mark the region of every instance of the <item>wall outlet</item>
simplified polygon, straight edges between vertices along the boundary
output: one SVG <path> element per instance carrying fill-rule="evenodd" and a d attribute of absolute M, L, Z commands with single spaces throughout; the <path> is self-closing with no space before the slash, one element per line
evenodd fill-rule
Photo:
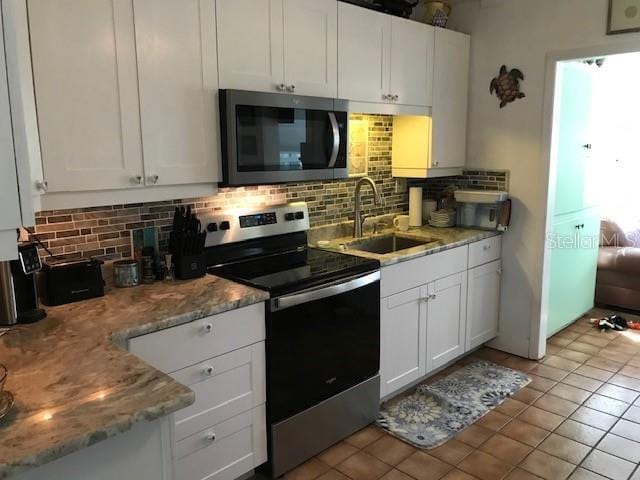
<path fill-rule="evenodd" d="M 395 181 L 395 193 L 407 193 L 408 189 L 408 184 L 407 179 L 403 178 L 396 178 Z"/>

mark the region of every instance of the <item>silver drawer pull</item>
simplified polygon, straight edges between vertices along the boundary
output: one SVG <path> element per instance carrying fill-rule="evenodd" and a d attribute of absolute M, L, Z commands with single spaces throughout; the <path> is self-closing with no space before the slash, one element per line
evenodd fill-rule
<path fill-rule="evenodd" d="M 489 245 L 485 245 L 484 247 L 483 245 L 483 250 L 486 251 L 490 250 L 491 246 Z"/>
<path fill-rule="evenodd" d="M 206 366 L 203 370 L 203 374 L 206 376 L 210 376 L 213 374 L 214 370 L 215 369 L 211 366 Z"/>
<path fill-rule="evenodd" d="M 438 297 L 437 296 L 434 292 L 434 294 L 431 294 L 428 296 L 429 300 L 434 300 Z"/>
<path fill-rule="evenodd" d="M 214 432 L 210 432 L 206 434 L 205 440 L 208 442 L 214 442 L 216 439 L 216 435 Z"/>
<path fill-rule="evenodd" d="M 203 326 L 203 329 L 204 333 L 211 333 L 213 329 L 213 325 L 209 323 Z"/>

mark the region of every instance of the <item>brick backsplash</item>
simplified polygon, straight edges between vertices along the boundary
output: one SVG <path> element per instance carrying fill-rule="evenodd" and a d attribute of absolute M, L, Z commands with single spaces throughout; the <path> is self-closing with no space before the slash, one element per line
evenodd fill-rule
<path fill-rule="evenodd" d="M 157 227 L 160 249 L 166 250 L 175 206 L 190 205 L 197 214 L 219 211 L 230 208 L 274 205 L 292 201 L 307 201 L 309 209 L 311 227 L 346 221 L 353 218 L 353 200 L 356 178 L 342 180 L 231 188 L 221 188 L 214 197 L 179 199 L 167 201 L 37 212 L 36 217 L 35 233 L 54 255 L 96 257 L 107 260 L 131 257 L 131 231 L 145 227 Z M 408 193 L 396 193 L 396 182 L 391 173 L 392 117 L 380 115 L 351 115 L 350 120 L 368 120 L 368 175 L 376 182 L 384 199 L 384 206 L 375 207 L 369 188 L 363 190 L 364 213 L 376 215 L 402 213 L 408 210 Z M 474 170 L 464 172 L 463 176 L 444 179 L 431 179 L 419 183 L 425 187 L 425 196 L 435 196 L 445 188 L 464 185 L 472 188 L 505 187 L 508 179 L 506 172 L 486 172 Z"/>

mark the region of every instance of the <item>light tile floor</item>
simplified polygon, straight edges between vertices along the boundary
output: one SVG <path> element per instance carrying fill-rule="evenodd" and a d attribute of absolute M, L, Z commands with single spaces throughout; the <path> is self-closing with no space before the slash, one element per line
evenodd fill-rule
<path fill-rule="evenodd" d="M 611 312 L 603 310 L 596 310 L 548 340 L 546 357 L 539 363 L 487 348 L 477 351 L 430 380 L 441 377 L 476 358 L 482 358 L 526 372 L 531 376 L 532 382 L 493 411 L 440 447 L 422 452 L 375 427 L 371 425 L 325 451 L 285 476 L 289 480 L 474 480 L 525 480 L 542 478 L 552 480 L 640 479 L 640 331 L 601 332 L 590 325 L 589 318 L 602 316 Z M 640 321 L 640 317 L 623 314 L 627 318 Z"/>

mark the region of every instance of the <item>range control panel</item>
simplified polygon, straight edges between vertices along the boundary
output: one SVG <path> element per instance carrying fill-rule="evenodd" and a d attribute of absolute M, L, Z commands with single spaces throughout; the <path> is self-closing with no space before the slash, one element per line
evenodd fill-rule
<path fill-rule="evenodd" d="M 200 218 L 207 232 L 206 246 L 208 247 L 258 238 L 309 230 L 308 208 L 305 202 L 296 202 L 287 204 L 256 209 L 239 209 L 220 214 L 204 215 Z"/>

